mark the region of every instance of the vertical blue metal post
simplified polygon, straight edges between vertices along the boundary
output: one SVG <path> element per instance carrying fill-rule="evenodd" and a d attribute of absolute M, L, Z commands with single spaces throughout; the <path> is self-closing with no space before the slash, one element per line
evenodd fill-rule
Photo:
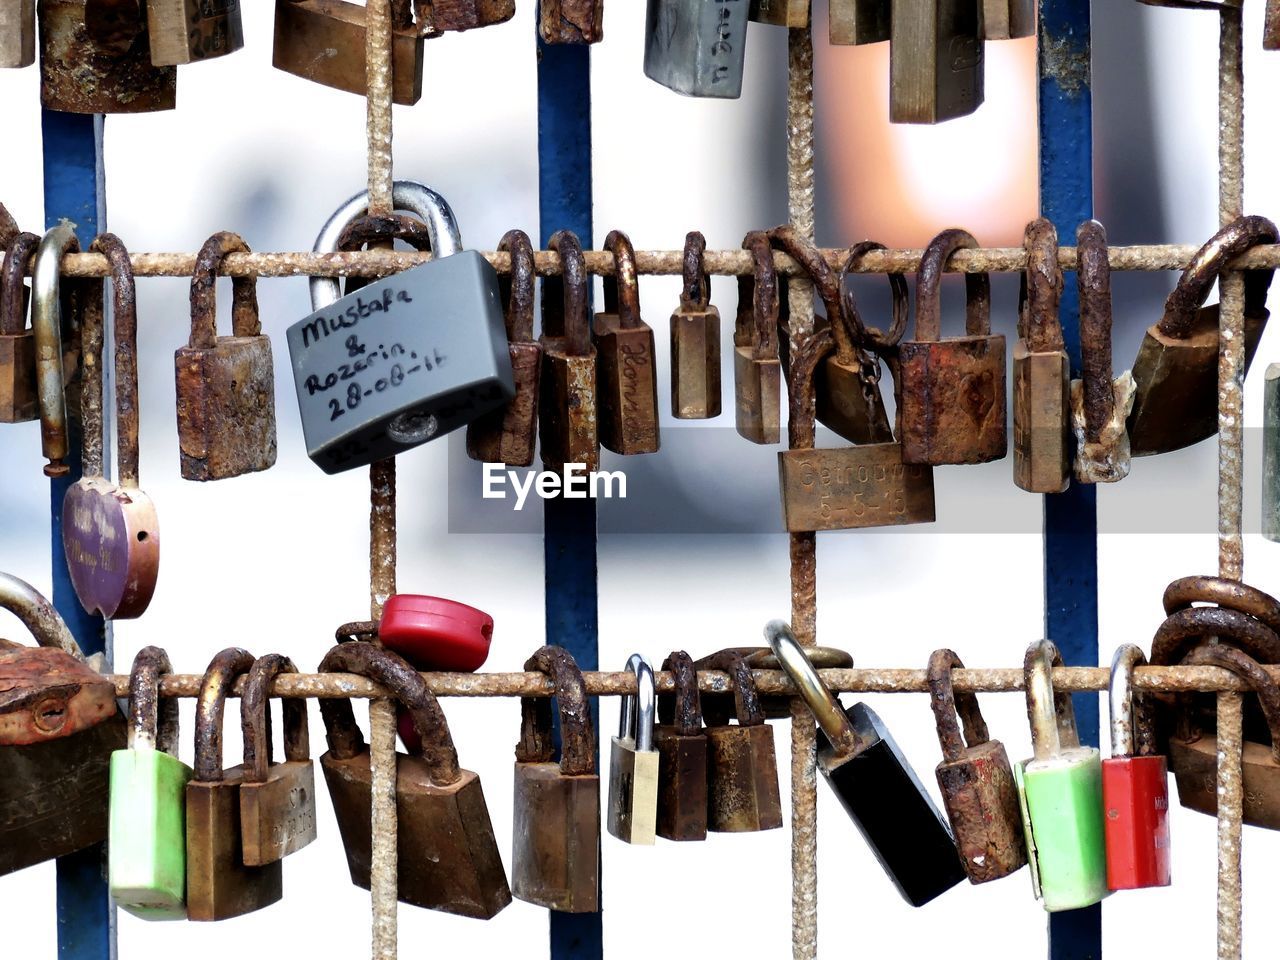
<path fill-rule="evenodd" d="M 539 229 L 543 249 L 554 232 L 563 228 L 577 233 L 585 249 L 593 246 L 592 203 L 590 45 L 546 45 L 538 38 L 538 81 Z M 594 500 L 553 498 L 544 501 L 545 611 L 548 642 L 565 647 L 584 671 L 598 669 L 598 640 L 596 510 Z M 601 913 L 575 914 L 550 911 L 550 953 L 552 960 L 594 960 L 603 956 Z M 592 714 L 599 730 L 598 701 L 592 698 Z"/>
<path fill-rule="evenodd" d="M 1040 189 L 1041 212 L 1056 226 L 1061 243 L 1072 244 L 1078 224 L 1093 216 L 1092 169 L 1090 0 L 1041 0 L 1038 44 Z M 1067 665 L 1097 665 L 1098 661 L 1097 542 L 1096 490 L 1092 485 L 1075 484 L 1062 494 L 1044 497 L 1046 634 L 1056 642 Z M 1096 960 L 1101 957 L 1101 904 L 1084 909 L 1049 915 L 1050 960 Z M 1079 305 L 1075 281 L 1067 282 L 1063 293 L 1061 319 L 1073 376 L 1080 377 Z M 1096 696 L 1076 696 L 1076 716 L 1083 744 L 1098 744 L 1099 716 Z"/>
<path fill-rule="evenodd" d="M 75 222 L 81 249 L 86 249 L 106 221 L 102 153 L 103 117 L 43 111 L 42 124 L 45 220 L 48 228 L 65 218 Z M 57 901 L 58 955 L 61 960 L 114 960 L 116 954 L 115 911 L 108 894 L 105 876 L 105 846 L 98 845 L 57 861 Z M 69 475 L 50 482 L 53 602 L 85 654 L 105 651 L 110 656 L 107 631 L 101 618 L 87 614 L 80 605 L 72 587 L 62 545 L 62 501 L 67 488 L 81 477 L 79 424 L 72 418 L 69 422 Z"/>

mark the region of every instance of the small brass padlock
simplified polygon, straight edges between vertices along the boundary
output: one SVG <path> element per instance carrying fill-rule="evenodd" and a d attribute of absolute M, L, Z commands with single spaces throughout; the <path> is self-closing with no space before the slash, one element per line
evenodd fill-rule
<path fill-rule="evenodd" d="M 545 277 L 542 284 L 542 332 L 543 368 L 539 402 L 539 433 L 541 458 L 546 469 L 559 470 L 569 463 L 583 464 L 588 473 L 599 468 L 599 451 L 597 420 L 597 373 L 595 349 L 591 343 L 588 309 L 588 276 L 579 240 L 573 232 L 562 230 L 550 237 L 547 247 L 561 256 L 561 275 Z"/>
<path fill-rule="evenodd" d="M 782 372 L 778 348 L 779 296 L 778 284 L 769 237 L 763 231 L 753 231 L 743 240 L 743 248 L 751 252 L 754 264 L 753 275 L 738 278 L 738 303 L 734 334 L 735 356 L 735 399 L 737 432 L 756 444 L 776 444 L 781 440 L 780 418 Z"/>
<path fill-rule="evenodd" d="M 605 249 L 614 256 L 615 273 L 604 278 L 605 310 L 596 314 L 593 332 L 593 342 L 597 363 L 597 389 L 600 403 L 598 426 L 600 444 L 617 453 L 631 455 L 656 452 L 659 448 L 656 357 L 653 331 L 641 318 L 635 255 L 630 239 L 622 232 L 615 229 L 606 236 Z"/>
<path fill-rule="evenodd" d="M 1022 38 L 1035 35 L 1036 25 L 1036 11 L 1035 0 L 980 0 L 981 35 L 983 40 L 1001 40 Z"/>
<path fill-rule="evenodd" d="M 890 89 L 890 122 L 934 124 L 973 113 L 984 101 L 984 52 L 981 30 L 982 15 L 977 0 L 891 0 Z"/>
<path fill-rule="evenodd" d="M 675 694 L 658 697 L 658 725 L 655 731 L 655 741 L 659 754 L 659 772 L 657 834 L 669 840 L 706 840 L 707 831 L 708 792 L 707 765 L 708 741 L 703 726 L 696 670 L 690 657 L 685 651 L 672 651 L 661 668 L 674 674 Z"/>
<path fill-rule="evenodd" d="M 791 28 L 803 28 L 809 26 L 810 8 L 810 0 L 751 0 L 749 16 L 752 21 Z"/>
<path fill-rule="evenodd" d="M 243 47 L 244 41 L 240 0 L 145 0 L 150 36 L 151 63 L 158 65 L 181 65 L 203 61 L 230 54 Z"/>
<path fill-rule="evenodd" d="M 621 701 L 619 735 L 612 740 L 610 763 L 608 829 L 611 834 L 627 843 L 653 845 L 656 836 L 659 778 L 659 754 L 654 745 L 656 693 L 652 669 L 641 654 L 633 654 L 627 661 L 626 670 L 637 677 L 637 695 L 623 697 Z"/>
<path fill-rule="evenodd" d="M 721 409 L 721 369 L 720 312 L 710 301 L 710 282 L 702 263 L 706 242 L 700 231 L 687 233 L 683 254 L 683 282 L 679 307 L 671 316 L 671 399 L 673 416 L 680 419 L 707 419 L 719 416 Z"/>
<path fill-rule="evenodd" d="M 832 45 L 859 45 L 876 43 L 890 40 L 890 0 L 829 0 L 829 38 Z"/>
<path fill-rule="evenodd" d="M 13 423 L 31 421 L 39 418 L 35 331 L 27 326 L 25 321 L 29 291 L 22 278 L 28 261 L 40 243 L 40 236 L 23 231 L 15 236 L 6 249 L 3 278 L 0 282 L 0 423 Z"/>

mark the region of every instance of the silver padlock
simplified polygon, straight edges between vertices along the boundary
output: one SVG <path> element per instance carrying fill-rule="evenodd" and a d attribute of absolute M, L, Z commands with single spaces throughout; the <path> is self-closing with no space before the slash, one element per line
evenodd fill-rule
<path fill-rule="evenodd" d="M 313 277 L 310 282 L 313 313 L 286 330 L 308 456 L 327 473 L 337 473 L 395 455 L 467 424 L 487 412 L 505 405 L 515 393 L 496 271 L 477 251 L 462 250 L 457 224 L 448 203 L 430 187 L 410 181 L 396 181 L 393 190 L 393 205 L 416 215 L 426 224 L 434 257 L 433 261 L 376 281 L 342 298 L 337 278 Z M 322 228 L 313 251 L 333 253 L 344 227 L 368 211 L 368 192 L 361 192 L 342 205 Z"/>
<path fill-rule="evenodd" d="M 748 0 L 648 0 L 644 63 L 645 76 L 676 92 L 693 97 L 737 99 L 741 93 L 749 4 Z"/>

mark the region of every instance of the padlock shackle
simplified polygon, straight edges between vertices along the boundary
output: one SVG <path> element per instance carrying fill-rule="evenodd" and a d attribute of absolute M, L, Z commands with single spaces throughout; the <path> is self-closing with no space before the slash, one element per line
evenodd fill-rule
<path fill-rule="evenodd" d="M 1220 273 L 1235 259 L 1255 246 L 1276 243 L 1278 238 L 1277 227 L 1271 220 L 1260 216 L 1246 215 L 1236 219 L 1221 229 L 1197 251 L 1166 300 L 1162 317 L 1158 324 L 1159 333 L 1171 339 L 1186 339 L 1192 334 L 1199 309 L 1203 306 Z M 1270 269 L 1245 271 L 1245 315 L 1256 315 L 1265 309 L 1266 296 L 1274 271 Z"/>
<path fill-rule="evenodd" d="M 673 652 L 663 661 L 662 670 L 672 672 L 675 693 L 659 697 L 657 707 L 659 724 L 673 726 L 679 736 L 698 736 L 702 731 L 703 716 L 696 668 L 690 655 L 681 649 Z"/>
<path fill-rule="evenodd" d="M 1116 650 L 1112 660 L 1108 694 L 1111 729 L 1111 758 L 1145 756 L 1154 753 L 1155 736 L 1148 698 L 1137 695 L 1133 685 L 1134 667 L 1147 665 L 1147 661 L 1142 649 L 1134 644 L 1124 644 Z"/>
<path fill-rule="evenodd" d="M 1264 591 L 1236 580 L 1210 575 L 1198 575 L 1178 579 L 1169 584 L 1163 595 L 1163 605 L 1167 615 L 1189 608 L 1195 603 L 1213 604 L 1243 613 L 1262 621 L 1269 628 L 1280 633 L 1280 601 Z"/>
<path fill-rule="evenodd" d="M 0 572 L 0 609 L 5 609 L 15 615 L 36 640 L 39 646 L 61 649 L 83 663 L 86 659 L 62 617 L 52 603 L 27 582 L 7 573 Z"/>
<path fill-rule="evenodd" d="M 941 281 L 947 262 L 958 249 L 979 249 L 978 241 L 964 229 L 953 228 L 943 231 L 933 238 L 925 249 L 917 275 L 916 292 L 916 317 L 914 335 L 915 341 L 934 342 L 941 340 Z M 988 272 L 964 273 L 966 292 L 966 336 L 990 336 L 990 282 Z"/>
<path fill-rule="evenodd" d="M 739 725 L 744 727 L 757 726 L 765 722 L 765 716 L 751 668 L 746 659 L 736 649 L 724 649 L 695 661 L 696 669 L 724 671 L 730 675 L 734 697 L 734 715 Z M 723 716 L 718 715 L 705 717 L 708 726 L 722 726 L 728 724 L 728 718 Z"/>
<path fill-rule="evenodd" d="M 387 689 L 392 697 L 407 708 L 422 744 L 421 754 L 433 784 L 446 786 L 457 782 L 461 776 L 456 750 L 445 716 L 424 678 L 401 655 L 372 643 L 340 643 L 328 651 L 318 667 L 321 672 L 346 672 L 369 678 Z M 365 742 L 356 723 L 350 702 L 345 699 L 324 699 L 321 703 L 329 751 L 338 760 L 350 759 L 365 751 Z"/>
<path fill-rule="evenodd" d="M 7 247 L 17 235 L 21 231 L 16 221 L 3 203 L 0 203 L 0 247 Z"/>
<path fill-rule="evenodd" d="M 656 717 L 656 686 L 652 668 L 640 653 L 630 655 L 625 667 L 626 671 L 637 677 L 637 694 L 624 696 L 620 708 L 620 739 L 633 739 L 636 751 L 649 752 L 653 751 L 654 729 Z"/>
<path fill-rule="evenodd" d="M 735 344 L 752 346 L 752 360 L 772 360 L 778 358 L 779 288 L 769 237 L 764 231 L 748 232 L 741 245 L 750 252 L 753 258 L 753 274 L 738 277 L 739 300 L 735 334 L 740 333 L 748 339 L 742 344 L 735 335 Z"/>
<path fill-rule="evenodd" d="M 1083 375 L 1083 390 L 1086 440 L 1090 443 L 1098 443 L 1103 431 L 1115 416 L 1115 389 L 1113 385 L 1112 334 L 1113 321 L 1110 267 L 1106 231 L 1100 222 L 1091 219 L 1081 223 L 1077 230 L 1077 282 Z"/>
<path fill-rule="evenodd" d="M 680 309 L 686 312 L 707 312 L 710 302 L 710 279 L 705 270 L 703 259 L 706 248 L 705 236 L 698 230 L 687 232 L 683 249 L 682 262 L 682 287 L 680 297 Z"/>
<path fill-rule="evenodd" d="M 822 300 L 834 341 L 838 361 L 845 366 L 850 366 L 862 359 L 856 349 L 848 325 L 842 322 L 842 310 L 839 285 L 836 275 L 815 245 L 802 236 L 790 225 L 781 225 L 768 231 L 771 248 L 785 252 L 798 262 Z M 780 285 L 778 292 L 780 298 L 790 293 L 783 290 Z M 789 336 L 789 329 L 778 331 Z M 815 325 L 822 325 L 820 317 Z"/>
<path fill-rule="evenodd" d="M 37 355 L 37 386 L 41 423 L 42 454 L 49 462 L 43 470 L 47 476 L 64 476 L 70 471 L 64 462 L 69 452 L 63 363 L 61 261 L 67 253 L 80 251 L 73 223 L 64 219 L 45 234 L 38 247 L 33 270 L 32 295 L 32 319 Z"/>
<path fill-rule="evenodd" d="M 1070 692 L 1055 692 L 1052 682 L 1052 668 L 1064 665 L 1060 652 L 1051 640 L 1040 640 L 1029 645 L 1024 660 L 1024 678 L 1028 717 L 1031 725 L 1034 756 L 1035 760 L 1047 760 L 1059 755 L 1063 750 L 1079 747 L 1079 740 Z"/>
<path fill-rule="evenodd" d="M 1053 223 L 1046 218 L 1040 217 L 1028 223 L 1025 229 L 1023 245 L 1027 255 L 1027 265 L 1021 276 L 1019 303 L 1019 336 L 1026 341 L 1028 350 L 1033 353 L 1044 353 L 1060 351 L 1065 349 L 1060 317 L 1060 306 L 1065 280 L 1058 260 L 1058 235 Z"/>
<path fill-rule="evenodd" d="M 1211 637 L 1229 638 L 1257 660 L 1267 663 L 1280 663 L 1280 635 L 1264 623 L 1246 613 L 1222 607 L 1189 607 L 1170 614 L 1157 630 L 1153 638 L 1151 660 L 1156 665 L 1176 665 L 1196 643 Z"/>
<path fill-rule="evenodd" d="M 442 196 L 424 184 L 415 181 L 399 180 L 392 184 L 392 202 L 394 209 L 407 211 L 416 215 L 427 226 L 434 260 L 458 253 L 462 248 L 460 233 L 451 208 Z M 339 250 L 338 241 L 347 225 L 366 214 L 369 208 L 368 190 L 362 190 L 351 197 L 334 211 L 322 227 L 313 246 L 314 253 L 331 253 Z M 309 286 L 313 312 L 337 303 L 342 294 L 338 277 L 310 277 Z"/>
<path fill-rule="evenodd" d="M 1257 661 L 1239 649 L 1223 644 L 1205 644 L 1195 650 L 1182 662 L 1186 666 L 1215 666 L 1229 671 L 1249 683 L 1258 697 L 1271 737 L 1271 754 L 1274 763 L 1280 764 L 1280 687 L 1260 665 Z"/>
<path fill-rule="evenodd" d="M 939 741 L 946 761 L 951 763 L 962 758 L 966 745 L 971 748 L 990 740 L 989 730 L 981 714 L 976 694 L 970 691 L 954 691 L 951 670 L 964 668 L 964 664 L 955 652 L 949 649 L 939 649 L 932 653 L 928 662 L 926 674 Z M 961 738 L 961 728 L 958 719 L 963 721 L 964 739 Z"/>
<path fill-rule="evenodd" d="M 563 339 L 565 353 L 570 356 L 588 356 L 591 349 L 591 325 L 589 315 L 589 279 L 580 241 L 576 234 L 568 230 L 559 230 L 548 241 L 548 248 L 559 255 L 561 270 L 560 274 L 544 277 L 542 284 L 542 336 Z"/>
<path fill-rule="evenodd" d="M 148 646 L 141 649 L 134 658 L 129 679 L 129 700 L 127 738 L 127 748 L 133 750 L 159 750 L 176 757 L 179 749 L 179 713 L 177 699 L 160 697 L 159 684 L 161 676 L 172 672 L 171 661 L 166 651 L 158 646 Z"/>
<path fill-rule="evenodd" d="M 634 248 L 628 236 L 620 230 L 612 230 L 606 237 L 605 250 L 612 254 L 614 259 L 614 273 L 603 277 L 604 313 L 618 316 L 620 329 L 637 329 L 643 326 L 640 309 L 637 269 Z"/>
<path fill-rule="evenodd" d="M 227 255 L 234 253 L 250 253 L 250 248 L 240 236 L 228 231 L 220 231 L 206 240 L 197 255 L 190 288 L 191 330 L 188 346 L 193 349 L 214 349 L 217 340 L 215 291 L 218 272 Z M 251 277 L 233 277 L 232 281 L 233 291 L 233 337 L 253 337 L 261 334 L 255 280 Z"/>
<path fill-rule="evenodd" d="M 503 305 L 506 331 L 509 344 L 533 342 L 536 273 L 532 243 L 530 238 L 523 230 L 513 229 L 504 234 L 497 247 L 498 252 L 509 252 L 511 259 L 511 267 L 509 273 L 499 274 L 498 280 L 501 301 Z"/>
<path fill-rule="evenodd" d="M 850 756 L 865 748 L 866 744 L 856 731 L 838 700 L 822 682 L 812 663 L 786 623 L 780 620 L 772 620 L 765 626 L 765 637 L 779 663 L 797 689 L 797 693 L 806 705 L 838 755 Z"/>
<path fill-rule="evenodd" d="M 887 333 L 865 324 L 858 309 L 849 279 L 869 252 L 888 249 L 885 245 L 873 240 L 865 240 L 850 247 L 841 268 L 838 283 L 842 298 L 843 315 L 856 345 L 864 345 L 879 353 L 889 352 L 895 349 L 905 334 L 910 318 L 910 295 L 906 275 L 898 271 L 886 274 L 891 288 L 891 323 Z"/>
<path fill-rule="evenodd" d="M 194 779 L 204 783 L 220 782 L 223 778 L 222 748 L 223 720 L 226 700 L 237 677 L 249 671 L 254 663 L 254 655 L 241 648 L 231 647 L 218 652 L 210 662 L 201 682 L 196 705 Z"/>
<path fill-rule="evenodd" d="M 278 675 L 298 672 L 291 658 L 273 653 L 257 659 L 250 670 L 241 696 L 241 716 L 244 774 L 242 783 L 257 784 L 266 782 L 272 758 L 271 728 L 269 710 L 270 687 Z M 308 761 L 310 756 L 306 701 L 300 698 L 281 698 L 285 755 L 286 761 Z"/>
<path fill-rule="evenodd" d="M 0 278 L 0 335 L 16 336 L 23 333 L 26 328 L 25 314 L 26 310 L 24 276 L 29 259 L 39 246 L 41 238 L 34 233 L 22 232 L 12 238 L 7 245 L 2 278 Z"/>
<path fill-rule="evenodd" d="M 554 753 L 551 718 L 552 698 L 558 706 L 562 738 L 560 768 L 564 776 L 595 775 L 595 739 L 589 703 L 586 694 L 585 682 L 574 658 L 564 648 L 548 645 L 539 649 L 524 664 L 524 670 L 541 672 L 551 677 L 555 690 L 553 697 L 521 697 L 521 735 L 516 747 L 516 760 L 521 763 L 547 763 L 553 761 Z"/>

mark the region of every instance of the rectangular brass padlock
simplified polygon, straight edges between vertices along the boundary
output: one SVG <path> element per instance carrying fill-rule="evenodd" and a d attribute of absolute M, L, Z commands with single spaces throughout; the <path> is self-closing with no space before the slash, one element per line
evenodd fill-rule
<path fill-rule="evenodd" d="M 1014 39 L 1034 36 L 1036 27 L 1035 0 L 980 0 L 980 13 L 982 21 L 982 39 L 987 40 L 999 40 Z"/>
<path fill-rule="evenodd" d="M 738 277 L 738 305 L 735 323 L 734 345 L 736 426 L 739 434 L 754 443 L 765 445 L 778 443 L 781 438 L 781 391 L 783 358 L 779 357 L 779 289 L 769 238 L 764 232 L 754 231 L 743 240 L 743 247 L 751 251 L 754 265 L 752 276 Z"/>
<path fill-rule="evenodd" d="M 979 16 L 975 0 L 892 0 L 890 122 L 932 124 L 973 113 L 984 100 L 983 47 L 979 34 Z"/>
<path fill-rule="evenodd" d="M 672 414 L 678 419 L 705 419 L 719 416 L 722 407 L 720 312 L 710 301 L 710 282 L 701 264 L 706 240 L 700 232 L 694 231 L 687 234 L 684 252 L 684 280 L 679 306 L 670 319 L 671 379 Z"/>
<path fill-rule="evenodd" d="M 829 0 L 829 42 L 834 45 L 862 45 L 890 40 L 890 0 Z"/>
<path fill-rule="evenodd" d="M 935 501 L 932 468 L 924 465 L 903 463 L 900 443 L 885 443 L 843 448 L 798 449 L 779 452 L 779 471 L 785 528 L 790 532 L 849 529 L 930 522 L 935 521 Z"/>
<path fill-rule="evenodd" d="M 559 253 L 562 261 L 562 275 L 544 278 L 542 285 L 543 327 L 541 340 L 543 357 L 539 411 L 539 434 L 541 459 L 548 469 L 559 470 L 569 463 L 583 464 L 586 471 L 598 470 L 599 454 L 597 411 L 597 373 L 596 352 L 591 343 L 587 301 L 587 278 L 585 263 L 577 237 L 569 231 L 558 231 L 548 242 L 549 248 Z"/>
<path fill-rule="evenodd" d="M 808 26 L 810 13 L 810 0 L 751 0 L 749 17 L 752 21 L 791 28 L 803 28 Z"/>
<path fill-rule="evenodd" d="M 239 0 L 146 0 L 150 37 L 151 62 L 157 65 L 184 65 L 230 54 L 244 46 L 243 27 Z"/>
<path fill-rule="evenodd" d="M 657 409 L 657 380 L 654 335 L 652 329 L 641 319 L 634 250 L 626 234 L 615 230 L 606 237 L 605 247 L 615 258 L 615 275 L 604 277 L 605 309 L 596 315 L 593 333 L 593 344 L 597 360 L 597 384 L 599 403 L 598 436 L 602 445 L 619 454 L 632 455 L 656 452 L 660 445 Z"/>
<path fill-rule="evenodd" d="M 627 843 L 649 845 L 655 842 L 658 805 L 659 771 L 659 753 L 654 746 L 654 731 L 656 696 L 652 669 L 640 654 L 632 654 L 626 669 L 637 676 L 638 694 L 624 697 L 620 706 L 620 733 L 612 739 L 610 763 L 608 829 L 611 834 Z"/>
<path fill-rule="evenodd" d="M 0 6 L 0 68 L 19 68 L 34 64 L 36 35 L 35 22 L 35 0 L 11 0 Z"/>

